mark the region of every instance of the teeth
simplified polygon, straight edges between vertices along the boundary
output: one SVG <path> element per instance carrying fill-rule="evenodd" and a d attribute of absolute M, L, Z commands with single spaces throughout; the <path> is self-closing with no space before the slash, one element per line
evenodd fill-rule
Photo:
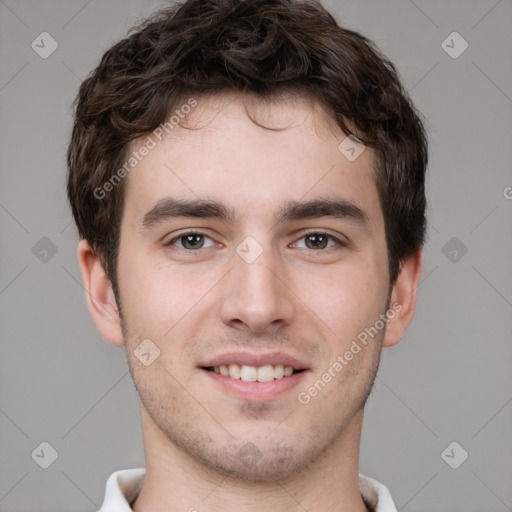
<path fill-rule="evenodd" d="M 235 364 L 234 364 L 229 365 L 228 373 L 229 371 L 229 376 L 234 379 L 240 379 L 241 375 L 241 369 L 239 365 Z"/>
<path fill-rule="evenodd" d="M 284 369 L 283 365 L 278 365 L 274 367 L 274 375 L 275 379 L 279 379 L 283 378 L 284 374 Z"/>
<path fill-rule="evenodd" d="M 291 376 L 294 371 L 293 367 L 280 365 L 266 365 L 259 367 L 245 365 L 231 364 L 229 365 L 222 365 L 218 367 L 213 367 L 213 371 L 222 375 L 248 382 L 268 382 L 275 379 L 279 380 L 286 376 Z"/>
<path fill-rule="evenodd" d="M 258 376 L 258 371 L 256 367 L 249 366 L 243 365 L 241 368 L 240 377 L 242 381 L 246 381 L 253 382 L 257 380 Z"/>
<path fill-rule="evenodd" d="M 267 366 L 259 367 L 257 370 L 257 380 L 260 382 L 266 382 L 274 380 L 275 376 L 274 367 L 271 365 L 265 365 Z"/>

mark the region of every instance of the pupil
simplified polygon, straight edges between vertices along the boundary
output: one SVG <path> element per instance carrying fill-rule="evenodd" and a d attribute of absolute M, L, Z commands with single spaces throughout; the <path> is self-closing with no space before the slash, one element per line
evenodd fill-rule
<path fill-rule="evenodd" d="M 196 242 L 200 241 L 198 242 L 202 241 L 199 239 L 203 236 L 199 234 L 191 234 L 193 235 L 188 235 L 184 237 L 186 241 L 183 245 L 186 247 L 188 246 L 186 245 L 191 245 L 193 249 L 197 247 L 197 242 L 195 245 L 194 243 L 194 239 Z M 199 245 L 201 245 L 200 242 Z"/>
<path fill-rule="evenodd" d="M 307 238 L 308 241 L 313 241 L 312 245 L 313 245 L 314 248 L 322 247 L 323 249 L 326 245 L 327 237 L 323 235 L 319 234 L 315 234 L 313 235 L 309 235 Z"/>

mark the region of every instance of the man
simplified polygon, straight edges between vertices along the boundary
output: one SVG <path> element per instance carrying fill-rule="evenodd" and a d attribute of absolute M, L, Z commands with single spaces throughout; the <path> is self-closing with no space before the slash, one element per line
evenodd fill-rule
<path fill-rule="evenodd" d="M 384 512 L 397 511 L 387 487 L 359 473 L 358 460 L 363 411 L 377 372 L 382 348 L 397 344 L 413 318 L 426 223 L 424 182 L 428 150 L 423 124 L 401 85 L 394 66 L 363 35 L 341 28 L 317 2 L 284 0 L 192 0 L 159 12 L 106 52 L 96 70 L 82 84 L 76 104 L 76 116 L 68 156 L 68 194 L 81 239 L 78 252 L 90 312 L 103 338 L 125 348 L 131 373 L 139 396 L 147 468 L 118 471 L 108 479 L 102 512 L 301 510 L 351 512 Z"/>

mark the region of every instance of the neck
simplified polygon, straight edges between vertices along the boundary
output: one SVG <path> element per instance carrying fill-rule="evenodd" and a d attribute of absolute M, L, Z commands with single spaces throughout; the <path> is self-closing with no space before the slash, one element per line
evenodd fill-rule
<path fill-rule="evenodd" d="M 153 422 L 142 405 L 141 412 L 146 460 L 146 475 L 140 492 L 132 507 L 135 512 L 185 511 L 192 512 L 212 512 L 220 510 L 227 512 L 259 512 L 262 508 L 279 512 L 286 512 L 291 508 L 304 509 L 310 512 L 330 510 L 337 512 L 368 512 L 359 490 L 358 471 L 359 445 L 363 414 L 363 410 L 357 413 L 335 443 L 314 462 L 293 476 L 279 481 L 267 482 L 250 481 L 219 473 L 207 468 L 181 449 L 169 441 Z"/>

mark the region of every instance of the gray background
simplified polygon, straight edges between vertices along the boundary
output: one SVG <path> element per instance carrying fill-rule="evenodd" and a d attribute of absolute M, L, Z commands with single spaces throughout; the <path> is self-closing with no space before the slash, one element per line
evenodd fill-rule
<path fill-rule="evenodd" d="M 512 123 L 512 4 L 511 0 L 451 1 L 390 0 L 354 1 L 333 0 L 324 2 L 344 25 L 371 37 L 396 64 L 415 103 L 426 118 L 431 145 L 429 175 L 430 223 L 416 318 L 399 346 L 384 350 L 380 372 L 367 407 L 361 450 L 361 472 L 382 481 L 389 487 L 400 511 L 512 511 L 512 343 L 511 201 Z M 114 470 L 144 466 L 144 457 L 136 394 L 129 375 L 123 348 L 113 347 L 100 338 L 88 314 L 76 256 L 77 236 L 65 198 L 65 152 L 71 129 L 72 102 L 80 84 L 109 46 L 125 35 L 128 28 L 163 3 L 143 0 L 73 1 L 0 0 L 0 154 L 1 170 L 0 197 L 0 332 L 0 511 L 93 511 L 101 505 L 106 479 Z M 46 30 L 60 45 L 48 59 L 41 58 L 30 46 Z M 42 469 L 31 455 L 46 440 L 59 454 L 49 469 Z M 456 30 L 470 46 L 456 59 L 447 53 L 441 43 Z M 460 446 L 446 452 L 452 465 L 460 463 L 464 448 L 470 456 L 455 470 L 440 455 L 455 440 Z M 462 39 L 447 39 L 452 53 L 461 49 Z"/>

